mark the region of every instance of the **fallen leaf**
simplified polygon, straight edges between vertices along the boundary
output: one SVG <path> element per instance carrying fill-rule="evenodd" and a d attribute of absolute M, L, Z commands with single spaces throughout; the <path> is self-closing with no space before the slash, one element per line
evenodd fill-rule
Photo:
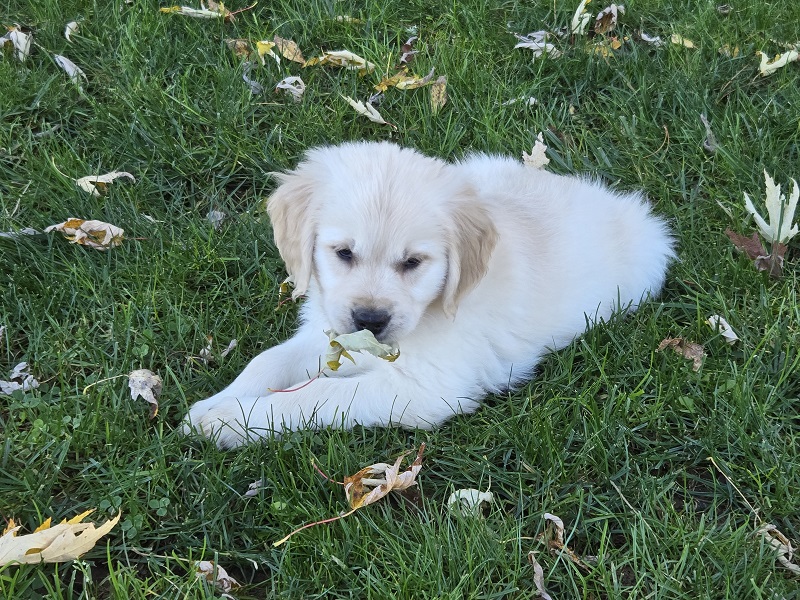
<path fill-rule="evenodd" d="M 362 24 L 363 20 L 347 15 L 340 15 L 335 17 L 335 21 L 340 22 L 351 24 Z"/>
<path fill-rule="evenodd" d="M 95 196 L 102 196 L 108 188 L 108 184 L 112 183 L 117 179 L 124 177 L 129 179 L 134 182 L 136 181 L 133 175 L 127 172 L 112 172 L 102 175 L 96 175 L 86 176 L 75 180 L 76 185 L 83 190 Z"/>
<path fill-rule="evenodd" d="M 534 106 L 538 104 L 538 100 L 534 97 L 530 96 L 521 96 L 519 97 L 510 99 L 501 103 L 502 106 L 508 106 L 516 104 L 522 102 L 530 106 Z"/>
<path fill-rule="evenodd" d="M 257 495 L 264 486 L 263 478 L 253 482 L 248 485 L 248 490 L 244 493 L 244 497 L 252 497 Z"/>
<path fill-rule="evenodd" d="M 87 79 L 85 73 L 69 59 L 61 55 L 55 54 L 54 58 L 56 62 L 69 76 L 72 82 L 77 85 L 80 85 L 81 76 L 85 80 Z"/>
<path fill-rule="evenodd" d="M 435 116 L 441 110 L 448 101 L 447 88 L 447 80 L 445 76 L 440 76 L 430 88 L 431 92 L 430 100 L 432 111 Z"/>
<path fill-rule="evenodd" d="M 364 104 L 363 102 L 354 100 L 348 96 L 343 95 L 342 98 L 350 104 L 352 108 L 361 115 L 376 123 L 387 125 L 394 126 L 387 122 L 373 106 L 369 104 Z"/>
<path fill-rule="evenodd" d="M 735 58 L 739 56 L 740 50 L 739 46 L 732 47 L 728 44 L 723 44 L 719 49 L 719 54 L 726 57 L 731 58 Z"/>
<path fill-rule="evenodd" d="M 252 51 L 250 43 L 247 39 L 237 38 L 227 38 L 225 41 L 226 45 L 233 51 L 236 56 L 243 57 L 248 57 Z"/>
<path fill-rule="evenodd" d="M 229 343 L 227 347 L 220 354 L 220 358 L 225 358 L 231 351 L 237 347 L 238 343 L 237 339 L 232 339 Z"/>
<path fill-rule="evenodd" d="M 26 227 L 17 231 L 12 231 L 0 232 L 0 238 L 15 239 L 24 236 L 32 236 L 39 235 L 43 233 L 33 228 Z"/>
<path fill-rule="evenodd" d="M 275 42 L 265 40 L 256 42 L 256 46 L 258 54 L 259 59 L 262 65 L 266 65 L 264 56 L 267 55 L 271 56 L 275 60 L 277 64 L 280 64 L 280 57 L 272 50 L 276 46 Z"/>
<path fill-rule="evenodd" d="M 664 45 L 663 40 L 658 36 L 651 36 L 647 34 L 641 29 L 639 32 L 639 38 L 643 41 L 647 43 L 656 47 L 660 47 Z"/>
<path fill-rule="evenodd" d="M 595 19 L 594 30 L 596 34 L 605 34 L 615 29 L 617 25 L 619 15 L 625 14 L 625 5 L 611 4 L 609 6 L 599 12 Z"/>
<path fill-rule="evenodd" d="M 527 556 L 528 561 L 534 567 L 534 584 L 536 588 L 538 596 L 541 600 L 552 600 L 552 597 L 545 591 L 544 582 L 544 576 L 543 569 L 537 560 L 534 551 L 530 551 Z"/>
<path fill-rule="evenodd" d="M 737 249 L 746 253 L 750 259 L 754 261 L 755 267 L 760 271 L 766 271 L 772 276 L 777 278 L 781 276 L 784 259 L 788 246 L 778 242 L 771 244 L 772 253 L 768 252 L 764 247 L 757 233 L 754 232 L 750 238 L 748 238 L 735 232 L 728 228 L 725 233 Z"/>
<path fill-rule="evenodd" d="M 800 231 L 797 224 L 792 225 L 798 201 L 800 197 L 800 188 L 795 180 L 791 178 L 793 189 L 788 200 L 781 194 L 781 186 L 776 184 L 770 175 L 764 170 L 766 194 L 765 204 L 767 208 L 769 219 L 769 223 L 757 212 L 749 196 L 744 192 L 745 206 L 746 210 L 752 215 L 761 234 L 770 243 L 778 242 L 785 244 Z"/>
<path fill-rule="evenodd" d="M 592 16 L 587 10 L 586 7 L 592 0 L 582 0 L 575 12 L 572 19 L 570 29 L 570 33 L 574 35 L 586 35 L 586 29 L 591 20 Z"/>
<path fill-rule="evenodd" d="M 304 67 L 315 65 L 329 65 L 357 71 L 361 75 L 372 72 L 375 68 L 375 65 L 356 54 L 346 50 L 325 52 L 321 56 L 312 58 L 304 63 Z"/>
<path fill-rule="evenodd" d="M 223 222 L 227 215 L 224 212 L 216 210 L 210 210 L 207 216 L 208 221 L 212 224 L 213 229 L 218 230 L 221 228 Z"/>
<path fill-rule="evenodd" d="M 207 19 L 222 18 L 228 20 L 233 20 L 233 16 L 231 12 L 224 7 L 224 4 L 215 2 L 209 0 L 208 5 L 208 9 L 201 1 L 201 8 L 198 9 L 186 6 L 180 6 L 176 5 L 171 7 L 160 8 L 160 13 L 174 14 L 178 14 L 189 17 Z"/>
<path fill-rule="evenodd" d="M 524 36 L 517 34 L 512 34 L 517 38 L 518 42 L 514 47 L 515 49 L 520 48 L 524 48 L 532 50 L 534 59 L 545 54 L 551 58 L 556 58 L 562 54 L 554 45 L 545 41 L 548 34 L 544 31 L 538 31 Z"/>
<path fill-rule="evenodd" d="M 381 82 L 374 86 L 377 91 L 384 92 L 390 87 L 394 87 L 401 90 L 411 90 L 431 84 L 435 69 L 432 68 L 428 74 L 424 77 L 409 75 L 407 68 L 404 68 L 393 76 L 384 78 Z"/>
<path fill-rule="evenodd" d="M 794 555 L 794 549 L 788 538 L 772 524 L 763 524 L 755 533 L 763 538 L 767 544 L 777 551 L 777 561 L 784 567 L 796 575 L 800 575 L 800 566 L 792 562 Z"/>
<path fill-rule="evenodd" d="M 800 42 L 796 47 L 784 53 L 776 55 L 773 59 L 769 59 L 768 55 L 760 51 L 755 54 L 761 58 L 759 69 L 761 76 L 767 76 L 790 63 L 800 60 Z"/>
<path fill-rule="evenodd" d="M 672 44 L 679 45 L 683 46 L 687 48 L 696 48 L 695 44 L 691 40 L 684 37 L 678 34 L 672 34 L 670 40 Z"/>
<path fill-rule="evenodd" d="M 364 352 L 394 363 L 401 353 L 398 348 L 378 342 L 373 333 L 367 329 L 352 333 L 340 335 L 332 331 L 325 331 L 329 338 L 329 348 L 324 360 L 329 368 L 335 372 L 341 365 L 342 356 L 356 363 L 349 352 Z"/>
<path fill-rule="evenodd" d="M 748 257 L 754 260 L 760 257 L 768 254 L 761 241 L 757 233 L 754 232 L 750 238 L 748 238 L 735 232 L 728 228 L 725 233 L 737 249 L 746 253 Z"/>
<path fill-rule="evenodd" d="M 543 516 L 546 522 L 545 529 L 538 537 L 544 541 L 551 554 L 557 556 L 563 553 L 575 564 L 586 571 L 591 571 L 591 567 L 576 553 L 570 547 L 566 545 L 564 540 L 565 528 L 563 521 L 560 517 L 550 513 L 544 513 Z"/>
<path fill-rule="evenodd" d="M 399 64 L 408 64 L 413 61 L 414 57 L 418 52 L 412 48 L 418 37 L 416 36 L 411 36 L 401 47 L 401 56 L 399 60 Z"/>
<path fill-rule="evenodd" d="M 55 230 L 62 233 L 73 243 L 103 250 L 118 246 L 123 242 L 124 230 L 108 223 L 96 220 L 87 220 L 71 218 L 60 224 L 50 226 L 45 229 L 45 234 Z"/>
<path fill-rule="evenodd" d="M 14 367 L 9 377 L 9 381 L 0 380 L 0 394 L 10 395 L 15 391 L 20 390 L 24 392 L 39 387 L 39 382 L 28 372 L 28 362 L 21 362 Z M 1 337 L 5 327 L 0 327 L 0 335 Z"/>
<path fill-rule="evenodd" d="M 740 339 L 733 329 L 723 316 L 716 315 L 711 315 L 705 322 L 713 329 L 717 331 L 721 334 L 728 344 L 733 344 Z"/>
<path fill-rule="evenodd" d="M 676 353 L 682 355 L 685 359 L 693 361 L 692 367 L 693 371 L 697 371 L 701 368 L 705 354 L 704 349 L 702 345 L 679 338 L 664 338 L 656 350 L 661 351 L 668 347 L 673 349 Z"/>
<path fill-rule="evenodd" d="M 211 561 L 195 561 L 196 577 L 204 580 L 215 585 L 220 590 L 226 593 L 231 591 L 232 589 L 240 587 L 239 582 L 229 575 L 223 567 Z"/>
<path fill-rule="evenodd" d="M 422 467 L 422 457 L 426 446 L 423 442 L 419 448 L 415 459 L 407 469 L 401 473 L 400 468 L 402 460 L 411 453 L 411 450 L 400 455 L 392 466 L 385 463 L 377 463 L 364 468 L 352 476 L 346 477 L 343 483 L 350 510 L 335 517 L 307 524 L 295 530 L 280 540 L 273 543 L 274 548 L 281 545 L 297 533 L 305 529 L 321 524 L 328 523 L 347 517 L 362 508 L 378 501 L 393 491 L 402 491 L 417 485 L 416 478 Z"/>
<path fill-rule="evenodd" d="M 420 447 L 415 459 L 405 471 L 400 472 L 400 466 L 403 459 L 412 452 L 408 451 L 398 457 L 393 465 L 385 463 L 377 463 L 364 468 L 355 474 L 344 479 L 344 490 L 351 509 L 358 509 L 378 501 L 393 491 L 400 491 L 416 485 L 416 478 L 422 467 L 422 457 L 425 446 L 424 442 Z"/>
<path fill-rule="evenodd" d="M 296 62 L 302 65 L 306 63 L 306 61 L 298 45 L 290 39 L 286 39 L 276 35 L 273 39 L 275 45 L 283 57 L 291 61 Z"/>
<path fill-rule="evenodd" d="M 6 43 L 10 43 L 16 52 L 17 59 L 21 62 L 24 62 L 29 55 L 32 40 L 32 36 L 21 31 L 18 25 L 12 27 L 8 27 L 8 33 L 4 36 L 0 38 L 0 46 L 4 46 Z"/>
<path fill-rule="evenodd" d="M 491 504 L 493 500 L 493 494 L 489 491 L 483 492 L 476 489 L 461 489 L 452 493 L 448 499 L 447 504 L 449 509 L 457 512 L 463 515 L 475 517 L 482 516 L 482 509 L 484 504 Z"/>
<path fill-rule="evenodd" d="M 256 95 L 262 94 L 264 90 L 262 85 L 255 80 L 250 78 L 249 76 L 251 72 L 254 65 L 252 62 L 247 61 L 242 64 L 243 72 L 242 77 L 243 81 L 247 84 L 250 90 L 251 94 Z"/>
<path fill-rule="evenodd" d="M 293 100 L 296 102 L 301 102 L 306 86 L 302 79 L 298 76 L 289 76 L 280 81 L 276 86 L 276 90 L 283 90 L 292 96 Z"/>
<path fill-rule="evenodd" d="M 710 153 L 716 152 L 719 146 L 715 136 L 707 119 L 705 114 L 701 114 L 700 119 L 704 126 L 706 131 L 706 136 L 703 142 L 703 149 Z"/>
<path fill-rule="evenodd" d="M 129 381 L 128 383 L 132 400 L 136 400 L 140 396 L 150 404 L 150 419 L 154 418 L 158 413 L 159 406 L 157 399 L 162 390 L 163 382 L 160 376 L 147 369 L 139 369 L 128 373 Z"/>
<path fill-rule="evenodd" d="M 51 527 L 49 518 L 31 534 L 19 535 L 17 533 L 21 526 L 16 526 L 11 518 L 0 540 L 0 566 L 11 564 L 30 564 L 64 562 L 76 559 L 94 547 L 99 539 L 107 534 L 119 521 L 121 512 L 114 518 L 107 521 L 97 529 L 93 523 L 82 523 L 80 522 L 93 511 L 89 510 L 69 520 L 64 520 L 59 524 Z"/>
<path fill-rule="evenodd" d="M 550 160 L 546 155 L 547 147 L 543 141 L 543 135 L 541 131 L 538 135 L 535 143 L 530 154 L 523 152 L 522 156 L 524 164 L 527 166 L 539 169 L 543 169 L 549 164 Z"/>
<path fill-rule="evenodd" d="M 76 21 L 72 21 L 67 23 L 65 27 L 64 35 L 68 42 L 71 42 L 71 35 L 76 33 L 79 28 L 79 23 Z"/>

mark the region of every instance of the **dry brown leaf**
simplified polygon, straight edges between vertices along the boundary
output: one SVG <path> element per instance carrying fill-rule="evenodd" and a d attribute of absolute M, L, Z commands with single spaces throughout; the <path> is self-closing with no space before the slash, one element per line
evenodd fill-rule
<path fill-rule="evenodd" d="M 289 39 L 286 39 L 276 35 L 273 39 L 275 46 L 284 58 L 302 65 L 306 63 L 306 61 L 298 45 L 293 41 Z"/>
<path fill-rule="evenodd" d="M 676 353 L 681 355 L 686 359 L 692 361 L 692 367 L 693 371 L 697 371 L 701 368 L 705 354 L 703 346 L 699 344 L 680 338 L 665 338 L 659 345 L 657 349 L 661 351 L 668 347 L 673 349 Z"/>
<path fill-rule="evenodd" d="M 526 557 L 534 569 L 534 584 L 536 587 L 537 593 L 541 600 L 552 600 L 552 598 L 546 591 L 544 585 L 544 576 L 543 569 L 537 560 L 534 552 L 530 551 Z"/>
<path fill-rule="evenodd" d="M 93 511 L 89 510 L 71 519 L 64 521 L 53 527 L 49 518 L 31 534 L 18 535 L 19 527 L 11 518 L 0 540 L 0 566 L 11 564 L 30 564 L 64 562 L 76 559 L 94 547 L 98 540 L 109 532 L 118 523 L 122 512 L 96 529 L 95 523 L 81 523 L 81 521 Z"/>
<path fill-rule="evenodd" d="M 377 463 L 364 468 L 355 474 L 345 478 L 344 483 L 345 494 L 352 509 L 358 509 L 373 503 L 385 497 L 389 492 L 403 490 L 416 485 L 416 478 L 422 467 L 422 457 L 425 446 L 424 442 L 420 447 L 416 457 L 407 470 L 400 472 L 400 466 L 403 459 L 411 453 L 410 451 L 400 455 L 392 466 L 386 463 Z"/>
<path fill-rule="evenodd" d="M 71 218 L 60 224 L 50 226 L 45 229 L 45 234 L 54 231 L 59 231 L 72 243 L 103 250 L 121 245 L 124 238 L 124 230 L 106 222 L 95 220 L 86 220 L 75 218 Z"/>
<path fill-rule="evenodd" d="M 226 45 L 233 51 L 236 56 L 243 57 L 248 57 L 252 51 L 250 43 L 247 39 L 237 38 L 233 39 L 229 38 L 225 40 Z"/>
<path fill-rule="evenodd" d="M 625 14 L 625 9 L 624 5 L 612 4 L 599 12 L 595 20 L 594 29 L 596 34 L 605 34 L 615 29 L 617 25 L 619 15 Z"/>
<path fill-rule="evenodd" d="M 414 57 L 418 52 L 412 48 L 418 37 L 416 36 L 411 36 L 401 47 L 401 56 L 399 60 L 399 64 L 408 64 L 413 61 Z"/>
<path fill-rule="evenodd" d="M 133 370 L 128 376 L 131 397 L 134 401 L 140 396 L 150 404 L 150 420 L 157 415 L 159 406 L 157 399 L 162 390 L 163 382 L 160 376 L 147 369 Z"/>
<path fill-rule="evenodd" d="M 202 1 L 200 9 L 184 6 L 180 6 L 176 5 L 171 7 L 160 8 L 160 13 L 174 14 L 178 14 L 190 17 L 197 18 L 208 19 L 221 18 L 227 21 L 231 21 L 235 19 L 232 12 L 225 8 L 224 3 L 218 3 L 213 0 L 208 0 L 207 7 Z"/>
<path fill-rule="evenodd" d="M 414 89 L 428 85 L 432 83 L 434 72 L 433 67 L 425 77 L 421 77 L 414 75 L 408 75 L 408 68 L 404 68 L 392 76 L 384 78 L 381 82 L 374 86 L 377 91 L 384 92 L 390 87 L 394 87 L 401 90 L 409 90 Z"/>
<path fill-rule="evenodd" d="M 240 587 L 239 582 L 229 575 L 223 567 L 211 561 L 195 561 L 196 577 L 215 584 L 213 585 L 226 594 L 233 589 Z"/>
<path fill-rule="evenodd" d="M 357 71 L 361 75 L 372 72 L 375 68 L 375 65 L 356 54 L 346 50 L 325 52 L 321 56 L 312 58 L 308 60 L 304 63 L 304 67 L 316 65 L 329 65 Z"/>
<path fill-rule="evenodd" d="M 297 533 L 307 528 L 322 524 L 333 522 L 351 515 L 358 510 L 378 501 L 391 492 L 405 490 L 416 485 L 416 478 L 422 467 L 422 457 L 425 447 L 424 443 L 420 445 L 415 459 L 407 469 L 401 473 L 400 468 L 402 460 L 412 452 L 406 452 L 399 456 L 393 466 L 386 463 L 377 463 L 364 468 L 352 476 L 346 477 L 343 483 L 350 510 L 335 517 L 307 524 L 295 530 L 280 540 L 273 543 L 274 548 L 281 545 Z M 318 472 L 323 473 L 315 466 Z"/>
<path fill-rule="evenodd" d="M 748 238 L 735 232 L 728 228 L 725 233 L 737 249 L 745 253 L 753 261 L 756 268 L 762 272 L 766 271 L 773 277 L 781 277 L 784 260 L 784 256 L 789 246 L 777 242 L 772 244 L 772 253 L 767 252 L 757 233 L 754 232 L 750 238 Z"/>
<path fill-rule="evenodd" d="M 430 89 L 431 91 L 431 99 L 430 97 L 432 111 L 434 115 L 438 114 L 439 112 L 447 102 L 448 98 L 447 93 L 447 80 L 445 76 L 440 76 L 433 84 Z"/>
<path fill-rule="evenodd" d="M 763 524 L 755 533 L 760 536 L 773 548 L 777 551 L 777 561 L 784 567 L 796 575 L 800 575 L 800 566 L 792 562 L 794 555 L 794 549 L 789 539 L 775 526 L 771 524 Z"/>
<path fill-rule="evenodd" d="M 589 565 L 569 547 L 565 544 L 564 537 L 565 529 L 564 524 L 561 518 L 550 513 L 544 513 L 543 517 L 546 521 L 545 531 L 541 533 L 538 537 L 543 540 L 553 555 L 565 554 L 574 564 L 587 571 L 591 571 L 591 566 Z"/>

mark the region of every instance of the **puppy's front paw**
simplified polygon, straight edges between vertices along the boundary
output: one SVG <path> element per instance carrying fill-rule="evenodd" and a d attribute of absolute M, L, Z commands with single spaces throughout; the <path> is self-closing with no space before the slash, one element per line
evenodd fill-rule
<path fill-rule="evenodd" d="M 240 399 L 229 397 L 211 398 L 195 403 L 191 408 L 184 421 L 182 430 L 184 434 L 199 433 L 212 440 L 222 449 L 233 448 L 273 435 L 272 428 L 267 424 L 265 402 L 261 399 Z"/>

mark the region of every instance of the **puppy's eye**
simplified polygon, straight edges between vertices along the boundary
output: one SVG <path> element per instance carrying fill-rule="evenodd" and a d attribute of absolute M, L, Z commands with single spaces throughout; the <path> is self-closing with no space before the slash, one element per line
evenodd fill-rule
<path fill-rule="evenodd" d="M 347 248 L 337 250 L 336 254 L 342 261 L 347 262 L 351 262 L 353 258 L 352 251 Z"/>
<path fill-rule="evenodd" d="M 422 262 L 420 258 L 416 257 L 411 257 L 402 262 L 402 269 L 405 271 L 411 271 L 417 268 Z"/>

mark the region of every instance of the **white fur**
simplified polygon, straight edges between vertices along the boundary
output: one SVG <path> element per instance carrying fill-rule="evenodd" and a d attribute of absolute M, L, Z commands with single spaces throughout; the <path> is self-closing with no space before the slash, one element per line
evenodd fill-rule
<path fill-rule="evenodd" d="M 351 143 L 311 150 L 296 170 L 279 176 L 281 184 L 268 203 L 277 245 L 300 294 L 305 293 L 299 330 L 291 339 L 258 355 L 225 390 L 192 406 L 183 429 L 188 432 L 194 428 L 226 448 L 302 427 L 400 426 L 428 428 L 438 425 L 457 412 L 473 412 L 486 394 L 511 388 L 529 379 L 538 361 L 548 351 L 563 347 L 585 331 L 587 322 L 607 318 L 616 310 L 631 310 L 661 287 L 673 252 L 670 232 L 639 193 L 615 193 L 598 183 L 527 167 L 512 159 L 478 154 L 452 165 L 388 143 Z M 344 333 L 356 330 L 350 311 L 361 306 L 390 312 L 390 324 L 377 338 L 398 344 L 402 355 L 392 363 L 368 355 L 354 354 L 355 366 L 347 361 L 338 372 L 328 372 L 297 391 L 272 392 L 300 387 L 319 372 L 327 346 L 326 329 Z M 417 268 L 404 269 L 401 263 L 411 257 L 421 258 Z M 349 263 L 335 253 L 348 248 L 354 257 Z"/>

